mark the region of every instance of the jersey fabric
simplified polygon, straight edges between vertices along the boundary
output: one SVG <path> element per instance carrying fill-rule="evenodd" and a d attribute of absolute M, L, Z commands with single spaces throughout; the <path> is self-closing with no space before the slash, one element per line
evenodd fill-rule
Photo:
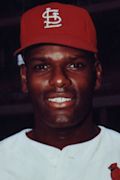
<path fill-rule="evenodd" d="M 116 163 L 119 167 L 120 163 L 120 134 L 114 131 L 101 126 L 100 127 L 101 131 L 96 137 L 89 141 L 77 144 L 67 146 L 61 150 L 54 147 L 43 144 L 30 139 L 26 136 L 26 132 L 30 131 L 30 129 L 26 129 L 0 142 L 0 179 L 5 180 L 111 180 L 111 172 L 109 168 L 111 164 Z"/>

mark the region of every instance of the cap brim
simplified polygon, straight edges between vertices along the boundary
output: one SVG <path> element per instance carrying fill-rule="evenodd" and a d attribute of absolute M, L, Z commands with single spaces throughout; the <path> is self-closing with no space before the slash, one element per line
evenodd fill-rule
<path fill-rule="evenodd" d="M 44 35 L 46 36 L 41 36 L 39 40 L 38 38 L 36 41 L 36 39 L 31 42 L 28 42 L 27 44 L 20 48 L 15 51 L 14 55 L 16 55 L 20 53 L 22 53 L 22 51 L 32 46 L 42 44 L 53 44 L 62 45 L 70 47 L 84 50 L 89 51 L 95 53 L 97 52 L 97 48 L 95 47 L 91 47 L 91 42 L 86 42 L 78 39 L 74 37 L 63 35 L 62 37 L 61 35 L 55 36 L 57 35 L 50 36 L 52 35 L 48 36 Z"/>

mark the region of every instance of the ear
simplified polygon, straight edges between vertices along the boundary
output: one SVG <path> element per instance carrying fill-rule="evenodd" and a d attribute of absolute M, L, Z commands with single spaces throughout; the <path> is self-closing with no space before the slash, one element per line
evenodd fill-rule
<path fill-rule="evenodd" d="M 97 60 L 95 63 L 96 76 L 95 89 L 95 90 L 99 90 L 101 86 L 103 77 L 103 72 L 102 68 L 101 63 Z"/>
<path fill-rule="evenodd" d="M 27 70 L 25 65 L 22 65 L 20 68 L 21 84 L 22 88 L 21 86 L 22 89 L 22 92 L 27 93 L 28 92 L 27 83 Z"/>

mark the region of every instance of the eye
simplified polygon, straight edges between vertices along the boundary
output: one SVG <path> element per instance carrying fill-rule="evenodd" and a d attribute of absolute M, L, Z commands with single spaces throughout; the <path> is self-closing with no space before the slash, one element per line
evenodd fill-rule
<path fill-rule="evenodd" d="M 46 64 L 36 64 L 34 65 L 33 66 L 33 70 L 37 72 L 41 72 L 48 71 L 50 69 L 50 65 Z"/>
<path fill-rule="evenodd" d="M 87 65 L 85 63 L 81 62 L 76 62 L 78 63 L 73 63 L 68 65 L 68 69 L 76 71 L 74 70 L 80 70 L 85 69 L 83 68 Z"/>

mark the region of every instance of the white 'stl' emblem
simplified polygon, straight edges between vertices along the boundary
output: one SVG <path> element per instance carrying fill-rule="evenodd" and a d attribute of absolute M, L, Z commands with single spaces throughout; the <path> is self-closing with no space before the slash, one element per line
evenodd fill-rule
<path fill-rule="evenodd" d="M 47 11 L 43 12 L 42 17 L 45 19 L 44 24 L 45 24 L 44 28 L 53 28 L 62 26 L 61 22 L 62 20 L 60 16 L 59 15 L 59 10 L 57 9 L 46 8 L 46 10 Z"/>

